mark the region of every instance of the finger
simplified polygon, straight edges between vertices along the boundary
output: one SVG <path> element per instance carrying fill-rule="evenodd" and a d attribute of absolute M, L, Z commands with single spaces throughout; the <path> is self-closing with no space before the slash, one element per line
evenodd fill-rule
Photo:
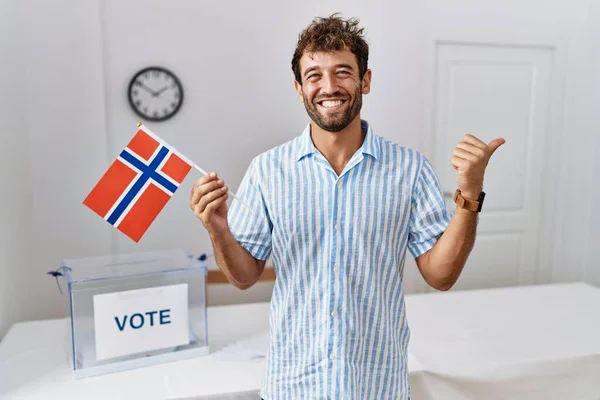
<path fill-rule="evenodd" d="M 212 191 L 202 197 L 198 203 L 196 209 L 199 213 L 203 213 L 208 205 L 216 199 L 222 196 L 227 193 L 227 185 Z"/>
<path fill-rule="evenodd" d="M 217 173 L 213 172 L 211 172 L 203 176 L 199 179 L 198 180 L 199 185 L 207 183 L 213 180 L 218 178 L 218 177 Z"/>
<path fill-rule="evenodd" d="M 480 158 L 482 158 L 486 156 L 486 152 L 482 149 L 472 144 L 464 142 L 459 142 L 456 146 L 456 147 L 468 152 Z"/>
<path fill-rule="evenodd" d="M 471 144 L 484 150 L 487 149 L 487 144 L 482 141 L 474 136 L 469 134 L 466 134 L 463 139 L 464 142 Z"/>
<path fill-rule="evenodd" d="M 196 192 L 193 196 L 190 204 L 192 208 L 196 207 L 202 200 L 204 198 L 208 196 L 212 193 L 216 194 L 221 192 L 222 187 L 224 187 L 224 183 L 221 179 L 217 181 L 213 181 L 206 184 L 198 188 Z"/>
<path fill-rule="evenodd" d="M 478 157 L 476 155 L 469 152 L 461 148 L 455 148 L 453 152 L 454 156 L 462 159 L 471 161 L 472 162 L 476 162 L 478 161 Z"/>
<path fill-rule="evenodd" d="M 456 157 L 452 157 L 451 162 L 451 163 L 454 168 L 454 169 L 458 169 L 465 168 L 468 163 L 468 161 L 462 158 L 458 157 L 454 156 Z"/>
<path fill-rule="evenodd" d="M 202 198 L 208 194 L 219 189 L 224 186 L 224 180 L 214 180 L 196 188 L 195 192 L 192 195 L 190 202 L 190 207 L 195 207 Z"/>
<path fill-rule="evenodd" d="M 213 214 L 216 210 L 226 202 L 228 198 L 228 192 L 224 192 L 221 196 L 210 203 L 206 206 L 205 213 Z"/>
<path fill-rule="evenodd" d="M 502 145 L 506 142 L 505 141 L 503 138 L 498 138 L 489 143 L 488 146 L 491 152 L 490 151 L 490 156 Z"/>
<path fill-rule="evenodd" d="M 203 220 L 205 221 L 209 220 L 211 216 L 209 212 L 206 212 L 209 210 L 209 206 L 215 202 L 219 202 L 224 196 L 225 198 L 228 196 L 228 192 L 222 192 L 224 193 L 219 193 L 219 197 L 217 197 L 210 202 L 205 204 L 203 203 L 199 203 L 194 209 L 194 213 Z"/>
<path fill-rule="evenodd" d="M 217 174 L 213 172 L 203 176 L 194 182 L 194 183 L 191 190 L 191 195 L 195 192 L 198 187 L 211 181 L 217 179 Z"/>

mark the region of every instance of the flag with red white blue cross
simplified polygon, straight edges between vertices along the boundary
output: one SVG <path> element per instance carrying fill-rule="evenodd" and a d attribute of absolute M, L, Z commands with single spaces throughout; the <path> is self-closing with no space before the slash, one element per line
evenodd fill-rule
<path fill-rule="evenodd" d="M 84 200 L 83 204 L 134 241 L 138 242 L 171 198 L 194 165 L 193 163 L 171 146 L 165 142 L 143 125 L 138 124 L 138 130 L 128 144 L 121 152 Z"/>

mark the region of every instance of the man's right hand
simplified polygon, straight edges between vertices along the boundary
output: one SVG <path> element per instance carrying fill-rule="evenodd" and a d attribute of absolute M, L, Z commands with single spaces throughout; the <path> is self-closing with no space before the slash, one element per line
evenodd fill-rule
<path fill-rule="evenodd" d="M 229 232 L 229 228 L 227 218 L 227 209 L 228 189 L 223 180 L 219 179 L 216 173 L 213 172 L 202 177 L 194 183 L 190 196 L 190 207 L 196 216 L 200 219 L 211 236 L 221 236 Z"/>

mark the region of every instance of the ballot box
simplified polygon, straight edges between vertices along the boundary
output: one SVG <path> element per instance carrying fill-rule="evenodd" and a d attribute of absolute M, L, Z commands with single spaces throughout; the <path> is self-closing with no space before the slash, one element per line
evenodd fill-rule
<path fill-rule="evenodd" d="M 207 267 L 196 258 L 179 249 L 63 260 L 60 272 L 68 316 L 68 358 L 76 378 L 82 378 L 204 355 L 208 353 L 206 302 L 206 281 Z"/>

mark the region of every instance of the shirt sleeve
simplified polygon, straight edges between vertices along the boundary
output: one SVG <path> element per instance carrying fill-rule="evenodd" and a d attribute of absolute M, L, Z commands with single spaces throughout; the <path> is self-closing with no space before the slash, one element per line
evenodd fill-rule
<path fill-rule="evenodd" d="M 248 251 L 251 255 L 257 259 L 264 260 L 268 259 L 271 253 L 272 244 L 271 240 L 272 226 L 264 199 L 264 195 L 261 190 L 258 163 L 256 157 L 251 163 L 246 172 L 235 195 L 239 198 L 232 197 L 232 202 L 228 212 L 228 222 L 233 235 L 240 245 Z"/>
<path fill-rule="evenodd" d="M 431 249 L 435 243 L 446 229 L 452 217 L 447 210 L 439 179 L 429 161 L 426 157 L 422 156 L 422 166 L 416 182 L 411 203 L 411 214 L 409 228 L 409 234 L 408 247 L 412 255 L 416 258 Z"/>

